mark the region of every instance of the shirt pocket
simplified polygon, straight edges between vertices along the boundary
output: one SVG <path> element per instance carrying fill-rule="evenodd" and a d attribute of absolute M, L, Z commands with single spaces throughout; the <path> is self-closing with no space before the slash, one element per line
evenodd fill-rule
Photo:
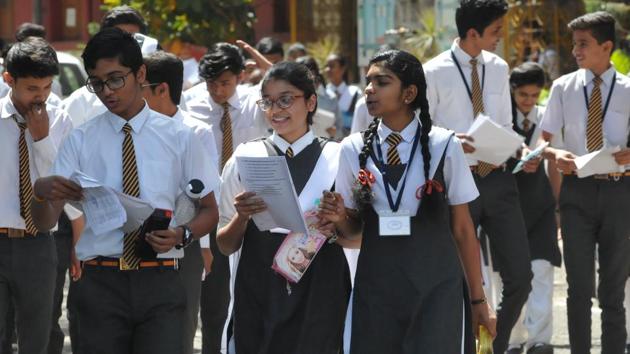
<path fill-rule="evenodd" d="M 603 134 L 606 147 L 613 147 L 615 146 L 626 147 L 628 137 L 629 115 L 628 113 L 623 113 L 609 110 L 606 114 L 603 124 Z"/>
<path fill-rule="evenodd" d="M 146 192 L 153 193 L 163 193 L 173 189 L 173 176 L 174 170 L 172 164 L 166 161 L 148 160 L 141 161 L 142 168 L 140 177 L 142 182 L 140 186 L 141 190 L 146 189 Z"/>

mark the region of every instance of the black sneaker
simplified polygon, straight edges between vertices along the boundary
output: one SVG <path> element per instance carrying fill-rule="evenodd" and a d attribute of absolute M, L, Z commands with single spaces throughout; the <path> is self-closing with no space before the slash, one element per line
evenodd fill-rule
<path fill-rule="evenodd" d="M 553 346 L 549 344 L 537 344 L 533 346 L 527 351 L 527 354 L 553 354 L 554 352 Z"/>
<path fill-rule="evenodd" d="M 504 353 L 506 354 L 523 354 L 524 350 L 524 344 L 522 344 L 518 347 L 513 347 L 509 349 Z"/>

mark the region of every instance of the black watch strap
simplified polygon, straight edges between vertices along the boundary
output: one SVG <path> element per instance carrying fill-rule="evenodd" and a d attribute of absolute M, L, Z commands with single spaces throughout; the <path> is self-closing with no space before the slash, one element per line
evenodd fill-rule
<path fill-rule="evenodd" d="M 178 227 L 182 229 L 184 233 L 182 239 L 182 243 L 177 245 L 176 244 L 176 249 L 182 249 L 188 246 L 194 239 L 193 233 L 192 232 L 190 228 L 186 225 L 179 225 Z"/>

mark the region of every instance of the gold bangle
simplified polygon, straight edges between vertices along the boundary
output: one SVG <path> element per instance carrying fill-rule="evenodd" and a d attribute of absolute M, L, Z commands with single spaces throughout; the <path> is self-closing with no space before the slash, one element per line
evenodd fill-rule
<path fill-rule="evenodd" d="M 477 305 L 484 304 L 486 303 L 486 299 L 485 297 L 483 298 L 471 300 L 471 305 Z"/>

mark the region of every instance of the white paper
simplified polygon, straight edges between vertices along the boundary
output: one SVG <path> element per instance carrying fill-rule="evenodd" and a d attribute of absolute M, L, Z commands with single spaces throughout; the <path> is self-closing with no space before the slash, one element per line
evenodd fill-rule
<path fill-rule="evenodd" d="M 534 150 L 529 152 L 526 156 L 521 159 L 515 167 L 512 173 L 515 174 L 521 171 L 525 163 L 542 155 L 543 152 L 545 148 L 549 146 L 549 142 L 545 142 L 545 143 L 539 146 Z"/>
<path fill-rule="evenodd" d="M 517 151 L 524 141 L 524 138 L 515 132 L 507 129 L 499 125 L 484 115 L 480 114 L 474 121 L 467 134 L 473 138 L 475 142 L 466 142 L 475 148 L 475 152 L 468 154 L 468 158 L 489 163 L 496 166 L 503 164 L 507 159 Z"/>
<path fill-rule="evenodd" d="M 602 149 L 579 157 L 574 160 L 577 170 L 577 174 L 579 178 L 587 177 L 596 174 L 617 173 L 625 171 L 625 166 L 617 164 L 612 154 L 621 150 L 620 146 Z"/>
<path fill-rule="evenodd" d="M 291 177 L 285 157 L 281 156 L 259 157 L 249 157 L 237 156 L 236 161 L 241 181 L 246 191 L 253 192 L 265 202 L 267 210 L 252 216 L 257 227 L 262 231 L 281 228 L 297 232 L 307 233 L 307 227 Z"/>
<path fill-rule="evenodd" d="M 122 230 L 126 233 L 131 232 L 139 228 L 152 213 L 154 209 L 150 203 L 123 193 L 117 192 L 116 193 L 127 216 L 127 220 L 122 227 Z"/>

